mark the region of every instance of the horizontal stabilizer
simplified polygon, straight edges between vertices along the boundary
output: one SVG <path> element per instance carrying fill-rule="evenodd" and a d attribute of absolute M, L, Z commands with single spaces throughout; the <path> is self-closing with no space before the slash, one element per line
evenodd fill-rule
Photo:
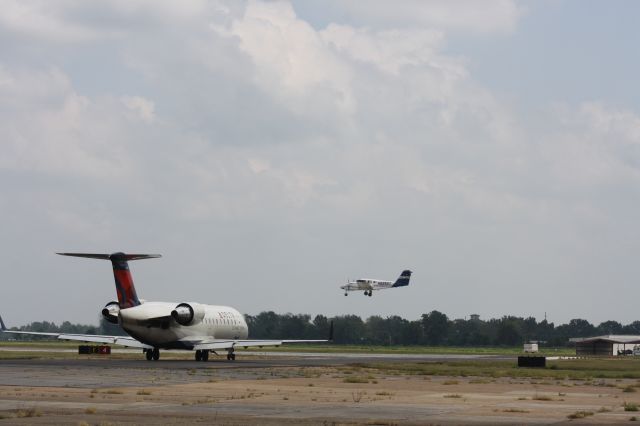
<path fill-rule="evenodd" d="M 120 253 L 106 254 L 84 253 L 55 253 L 59 255 L 77 257 L 97 259 L 108 260 L 114 260 L 114 259 L 127 261 L 144 259 L 157 258 L 162 256 L 159 254 L 128 254 Z"/>
<path fill-rule="evenodd" d="M 105 260 L 109 260 L 112 264 L 118 300 L 121 309 L 125 309 L 136 306 L 141 304 L 134 286 L 133 279 L 128 266 L 128 261 L 133 260 L 156 258 L 162 257 L 158 254 L 128 254 L 121 252 L 116 252 L 111 254 L 81 253 L 56 253 L 60 255 L 85 258 Z"/>

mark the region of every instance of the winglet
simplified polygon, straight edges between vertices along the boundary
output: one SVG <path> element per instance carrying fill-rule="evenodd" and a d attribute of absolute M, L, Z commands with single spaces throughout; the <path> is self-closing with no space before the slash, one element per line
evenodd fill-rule
<path fill-rule="evenodd" d="M 0 331 L 6 331 L 7 329 L 3 321 L 1 315 L 0 317 Z"/>
<path fill-rule="evenodd" d="M 330 325 L 328 341 L 332 342 L 333 341 L 334 329 L 334 324 L 332 320 L 330 324 Z"/>

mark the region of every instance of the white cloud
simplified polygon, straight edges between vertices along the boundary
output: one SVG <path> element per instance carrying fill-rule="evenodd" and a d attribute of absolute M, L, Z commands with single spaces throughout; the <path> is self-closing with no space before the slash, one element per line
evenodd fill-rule
<path fill-rule="evenodd" d="M 148 124 L 154 121 L 155 117 L 155 106 L 153 102 L 149 100 L 139 96 L 125 96 L 120 99 L 125 106 L 125 107 L 135 114 L 136 117 L 141 120 Z"/>
<path fill-rule="evenodd" d="M 488 1 L 460 0 L 453 2 L 444 0 L 404 0 L 400 2 L 391 2 L 380 0 L 359 1 L 355 0 L 331 0 L 317 3 L 325 13 L 329 13 L 336 18 L 345 20 L 358 26 L 369 26 L 385 28 L 435 28 L 443 30 L 485 34 L 490 33 L 508 33 L 514 30 L 520 18 L 525 12 L 524 8 L 511 0 L 496 0 Z"/>
<path fill-rule="evenodd" d="M 318 28 L 301 18 L 287 2 L 121 2 L 97 3 L 10 3 L 11 13 L 0 18 L 0 29 L 12 39 L 19 38 L 30 47 L 8 57 L 0 68 L 0 131 L 3 135 L 1 217 L 6 223 L 4 239 L 15 243 L 28 233 L 31 243 L 20 248 L 24 253 L 45 246 L 154 247 L 195 268 L 194 278 L 215 276 L 227 285 L 215 288 L 224 304 L 239 300 L 250 313 L 262 309 L 345 312 L 355 308 L 330 296 L 326 284 L 358 271 L 386 274 L 407 263 L 424 275 L 404 313 L 411 318 L 432 307 L 456 315 L 494 288 L 532 284 L 558 271 L 569 280 L 572 270 L 562 263 L 562 252 L 598 246 L 586 237 L 588 225 L 607 232 L 612 214 L 625 225 L 636 208 L 625 204 L 637 183 L 638 114 L 597 102 L 567 107 L 538 129 L 476 80 L 465 58 L 446 51 L 451 32 L 500 35 L 512 31 L 523 11 L 512 2 L 426 3 L 343 2 L 331 5 L 351 17 Z M 176 295 L 171 273 L 156 277 L 153 293 Z M 497 297 L 485 308 L 499 314 L 518 305 Z M 394 312 L 398 309 L 372 305 L 357 313 Z M 107 65 L 108 83 L 95 81 L 95 71 Z M 101 53 L 94 64 L 78 44 Z M 296 304 L 269 295 L 287 291 Z M 292 278 L 282 283 L 283 263 L 291 270 Z M 196 293 L 212 288 L 205 278 Z M 458 304 L 461 290 L 471 300 Z M 59 316 L 42 305 L 38 311 Z M 246 300 L 246 291 L 254 292 L 255 300 Z M 433 306 L 423 304 L 438 294 Z M 235 266 L 244 268 L 238 279 Z"/>
<path fill-rule="evenodd" d="M 2 70 L 4 84 L 0 85 L 0 107 L 4 112 L 0 118 L 0 130 L 6 137 L 3 156 L 0 160 L 0 168 L 7 170 L 18 170 L 58 175 L 108 178 L 115 175 L 124 177 L 131 173 L 131 159 L 126 156 L 119 141 L 125 128 L 119 121 L 122 117 L 113 101 L 108 98 L 93 100 L 79 94 L 74 90 L 68 77 L 60 70 L 55 68 L 44 71 L 10 70 L 5 66 Z"/>
<path fill-rule="evenodd" d="M 599 102 L 587 102 L 580 105 L 579 111 L 580 118 L 596 132 L 602 135 L 616 136 L 612 143 L 618 142 L 640 144 L 640 117 L 632 111 L 611 108 L 606 106 Z"/>
<path fill-rule="evenodd" d="M 336 48 L 340 52 L 344 52 L 356 60 L 373 64 L 385 71 L 397 75 L 402 67 L 410 66 L 419 67 L 427 66 L 438 67 L 438 59 L 445 60 L 437 54 L 442 45 L 443 34 L 439 31 L 429 30 L 398 30 L 375 32 L 364 29 L 358 29 L 348 26 L 331 24 L 321 33 L 325 41 Z"/>
<path fill-rule="evenodd" d="M 293 103 L 292 111 L 314 113 L 315 109 L 305 101 L 310 97 L 322 97 L 328 91 L 332 107 L 338 107 L 341 113 L 351 113 L 355 107 L 353 96 L 350 89 L 351 71 L 326 45 L 321 36 L 307 23 L 297 18 L 290 4 L 283 2 L 264 3 L 255 1 L 250 1 L 243 16 L 234 20 L 230 28 L 219 33 L 226 34 L 239 38 L 240 48 L 251 57 L 255 65 L 255 81 L 274 98 Z"/>
<path fill-rule="evenodd" d="M 8 0 L 2 4 L 3 12 L 0 16 L 0 28 L 19 37 L 24 37 L 46 42 L 65 43 L 92 42 L 105 37 L 116 37 L 121 34 L 117 28 L 106 31 L 94 28 L 91 24 L 74 19 L 69 19 L 66 13 L 83 7 L 77 7 L 77 3 L 70 1 L 61 1 L 54 4 L 45 0 L 22 1 L 16 0 Z"/>

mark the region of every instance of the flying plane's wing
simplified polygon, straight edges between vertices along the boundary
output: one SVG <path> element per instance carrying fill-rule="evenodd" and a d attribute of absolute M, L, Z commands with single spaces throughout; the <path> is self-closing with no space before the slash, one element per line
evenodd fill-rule
<path fill-rule="evenodd" d="M 348 283 L 345 289 L 346 290 L 351 291 L 372 290 L 373 290 L 373 288 L 371 284 L 365 281 L 358 280 L 356 281 L 352 281 Z M 349 286 L 351 286 L 352 285 L 355 284 L 355 288 Z"/>
<path fill-rule="evenodd" d="M 62 340 L 89 342 L 111 344 L 115 344 L 127 347 L 146 349 L 153 349 L 153 347 L 138 341 L 129 336 L 116 336 L 100 335 L 78 334 L 55 333 L 47 332 L 40 332 L 20 331 L 8 330 L 0 316 L 0 331 L 4 333 L 42 336 L 46 336 Z"/>

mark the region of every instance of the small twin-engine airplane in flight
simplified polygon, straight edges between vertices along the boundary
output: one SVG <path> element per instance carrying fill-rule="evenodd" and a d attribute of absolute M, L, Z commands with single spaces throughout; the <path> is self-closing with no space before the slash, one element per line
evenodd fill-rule
<path fill-rule="evenodd" d="M 354 281 L 348 281 L 346 285 L 339 287 L 345 291 L 344 295 L 347 296 L 349 291 L 364 291 L 364 296 L 372 296 L 372 291 L 405 286 L 408 286 L 412 272 L 409 270 L 404 270 L 395 282 L 370 279 L 358 279 Z"/>
<path fill-rule="evenodd" d="M 33 332 L 7 330 L 0 317 L 0 328 L 2 332 L 8 333 L 49 336 L 63 340 L 67 340 L 113 344 L 143 349 L 147 360 L 159 360 L 160 349 L 176 349 L 195 350 L 195 361 L 207 361 L 210 352 L 227 351 L 227 360 L 235 360 L 235 348 L 274 346 L 290 343 L 316 343 L 332 341 L 333 325 L 331 323 L 328 340 L 248 340 L 248 327 L 243 315 L 232 307 L 202 304 L 193 302 L 185 303 L 147 302 L 138 299 L 127 261 L 162 257 L 154 254 L 127 254 L 119 252 L 111 254 L 59 253 L 60 255 L 109 260 L 112 264 L 118 300 L 110 302 L 102 309 L 102 314 L 109 322 L 120 325 L 130 336 L 114 336 Z"/>

